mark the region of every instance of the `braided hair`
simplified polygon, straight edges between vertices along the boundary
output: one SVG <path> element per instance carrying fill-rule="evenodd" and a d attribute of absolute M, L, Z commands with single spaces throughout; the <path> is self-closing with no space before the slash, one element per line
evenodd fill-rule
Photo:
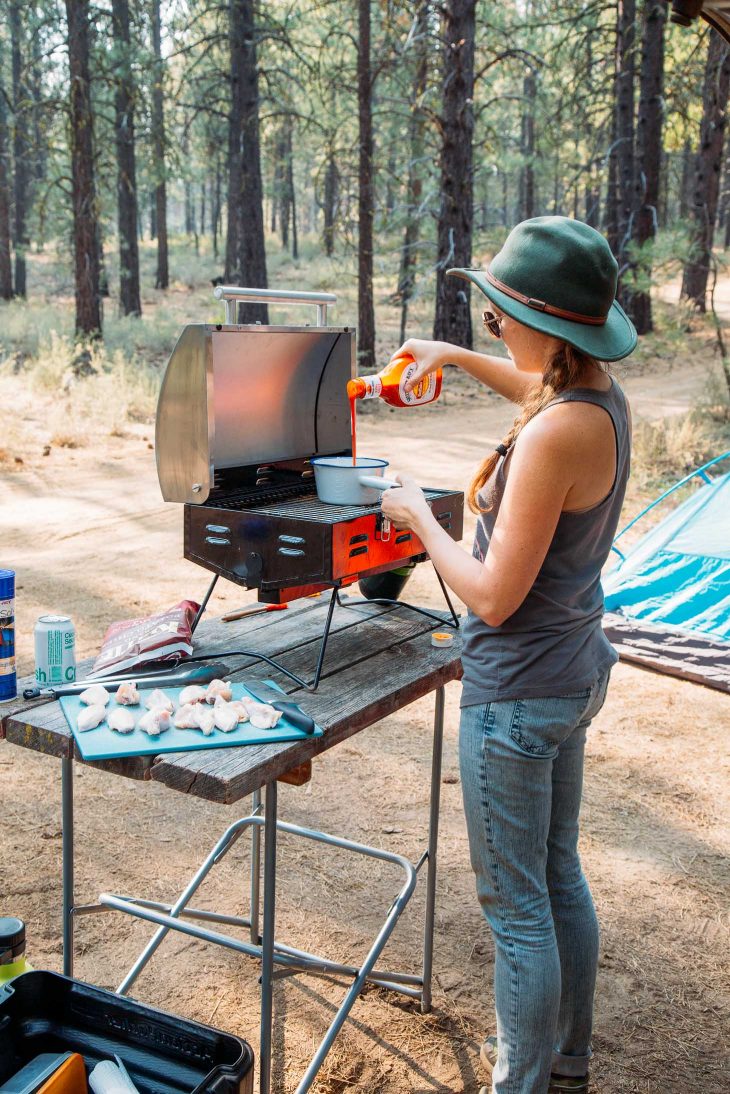
<path fill-rule="evenodd" d="M 500 457 L 505 455 L 527 423 L 539 413 L 561 392 L 569 387 L 576 386 L 587 368 L 593 365 L 607 371 L 605 365 L 567 343 L 563 342 L 547 363 L 542 374 L 542 385 L 536 390 L 528 394 L 522 404 L 522 413 L 515 419 L 512 427 L 499 446 L 484 460 L 470 486 L 467 497 L 470 510 L 478 515 L 491 509 L 491 503 L 484 506 L 480 503 L 478 495 L 493 473 Z"/>

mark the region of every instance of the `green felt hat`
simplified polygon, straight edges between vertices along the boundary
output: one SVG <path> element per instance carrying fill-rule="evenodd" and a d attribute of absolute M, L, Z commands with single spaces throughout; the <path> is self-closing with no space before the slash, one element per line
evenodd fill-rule
<path fill-rule="evenodd" d="M 636 347 L 637 333 L 631 321 L 615 299 L 618 267 L 606 239 L 595 229 L 580 221 L 560 216 L 543 216 L 523 221 L 514 228 L 486 271 L 475 269 L 450 269 L 448 273 L 471 281 L 504 313 L 527 326 L 560 339 L 598 360 L 611 361 L 627 357 Z"/>

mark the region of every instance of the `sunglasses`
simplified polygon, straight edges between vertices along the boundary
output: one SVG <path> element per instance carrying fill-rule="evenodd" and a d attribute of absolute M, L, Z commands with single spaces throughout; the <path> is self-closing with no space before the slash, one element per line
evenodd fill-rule
<path fill-rule="evenodd" d="M 504 316 L 498 316 L 487 308 L 483 313 L 483 321 L 485 326 L 492 336 L 499 339 L 502 335 L 501 329 Z"/>

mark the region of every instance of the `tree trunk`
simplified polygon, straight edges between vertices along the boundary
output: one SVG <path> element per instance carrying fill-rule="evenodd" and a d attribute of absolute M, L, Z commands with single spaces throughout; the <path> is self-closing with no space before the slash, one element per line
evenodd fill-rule
<path fill-rule="evenodd" d="M 682 155 L 682 169 L 679 192 L 679 206 L 678 217 L 681 222 L 685 222 L 689 216 L 690 212 L 691 181 L 695 158 L 692 151 L 691 143 L 688 139 L 683 146 Z"/>
<path fill-rule="evenodd" d="M 616 120 L 616 143 L 617 219 L 617 246 L 616 257 L 619 264 L 619 297 L 623 301 L 626 297 L 621 275 L 629 268 L 629 248 L 633 227 L 634 206 L 636 202 L 635 184 L 634 135 L 635 34 L 635 0 L 618 0 L 617 13 L 618 17 L 617 30 L 615 100 Z"/>
<path fill-rule="evenodd" d="M 682 297 L 692 301 L 699 312 L 705 312 L 707 281 L 712 262 L 712 249 L 721 170 L 730 74 L 730 50 L 717 31 L 711 29 L 705 76 L 699 150 L 697 154 L 691 220 L 691 246 L 690 259 L 685 266 L 681 293 Z"/>
<path fill-rule="evenodd" d="M 26 255 L 29 244 L 27 232 L 26 219 L 30 180 L 28 168 L 28 121 L 27 102 L 28 92 L 25 78 L 22 45 L 23 31 L 21 19 L 21 10 L 27 10 L 16 0 L 11 0 L 9 7 L 9 20 L 11 40 L 13 97 L 14 202 L 15 286 L 15 296 L 26 298 Z"/>
<path fill-rule="evenodd" d="M 441 21 L 443 52 L 441 183 L 441 202 L 438 221 L 437 239 L 436 303 L 433 338 L 455 343 L 467 348 L 472 347 L 469 282 L 445 275 L 448 268 L 471 266 L 473 200 L 474 64 L 475 0 L 443 0 Z"/>
<path fill-rule="evenodd" d="M 289 231 L 291 212 L 290 194 L 288 184 L 288 160 L 289 148 L 285 124 L 275 145 L 277 166 L 276 171 L 276 184 L 279 203 L 279 223 L 282 247 L 287 250 L 289 245 Z"/>
<path fill-rule="evenodd" d="M 298 247 L 298 233 L 295 190 L 294 181 L 293 148 L 293 124 L 289 118 L 287 130 L 286 184 L 292 233 L 292 258 L 297 260 L 299 256 Z"/>
<path fill-rule="evenodd" d="M 374 203 L 372 110 L 372 82 L 370 58 L 370 0 L 358 0 L 358 52 L 357 65 L 359 133 L 358 210 L 358 373 L 375 366 L 375 326 L 373 296 L 373 225 Z"/>
<path fill-rule="evenodd" d="M 2 47 L 3 43 L 0 38 L 0 299 L 10 300 L 13 294 L 11 249 L 10 212 L 11 197 L 10 186 L 9 156 L 6 94 L 2 77 L 3 69 Z"/>
<path fill-rule="evenodd" d="M 93 119 L 91 106 L 89 60 L 89 0 L 65 0 L 67 17 L 70 72 L 70 142 L 72 173 L 76 310 L 75 327 L 77 334 L 92 337 L 100 336 L 102 325 L 99 258 L 100 254 L 100 241 L 94 173 L 93 138 Z"/>
<path fill-rule="evenodd" d="M 405 341 L 409 303 L 415 289 L 415 268 L 420 228 L 420 207 L 423 184 L 423 155 L 427 120 L 423 105 L 423 98 L 426 91 L 428 72 L 428 26 L 429 0 L 422 0 L 418 7 L 413 41 L 416 55 L 412 100 L 410 106 L 408 147 L 409 153 L 406 201 L 406 221 L 402 246 L 398 284 L 398 294 L 401 306 L 400 341 Z"/>
<path fill-rule="evenodd" d="M 535 190 L 534 167 L 535 141 L 535 104 L 537 84 L 536 72 L 530 70 L 524 78 L 523 85 L 523 98 L 524 104 L 521 122 L 521 145 L 522 165 L 520 173 L 520 220 L 535 217 Z"/>
<path fill-rule="evenodd" d="M 325 171 L 323 214 L 324 223 L 323 228 L 323 242 L 327 256 L 331 257 L 334 250 L 334 242 L 335 226 L 339 195 L 339 173 L 336 162 L 334 151 L 330 149 L 328 155 Z"/>
<path fill-rule="evenodd" d="M 215 261 L 218 262 L 219 252 L 219 246 L 218 239 L 220 227 L 221 207 L 221 172 L 220 157 L 216 149 L 215 162 L 215 176 L 213 200 L 213 221 L 212 225 L 213 235 L 213 253 Z"/>
<path fill-rule="evenodd" d="M 155 181 L 155 227 L 157 239 L 157 263 L 155 287 L 163 290 L 169 288 L 169 269 L 165 154 L 166 150 L 163 83 L 164 79 L 164 64 L 161 52 L 160 0 L 152 0 L 152 29 L 154 60 L 151 119 L 151 133 L 153 176 Z"/>
<path fill-rule="evenodd" d="M 117 185 L 120 279 L 120 311 L 122 315 L 142 315 L 139 280 L 138 223 L 136 180 L 134 116 L 135 94 L 132 71 L 132 48 L 130 32 L 129 0 L 112 0 L 112 18 L 115 61 L 115 130 L 117 161 Z"/>
<path fill-rule="evenodd" d="M 727 230 L 728 214 L 730 210 L 730 144 L 726 144 L 724 154 L 724 163 L 722 171 L 722 176 L 716 226 L 717 233 L 722 233 L 722 228 Z"/>
<path fill-rule="evenodd" d="M 632 234 L 635 247 L 641 251 L 638 268 L 642 279 L 650 283 L 652 269 L 651 244 L 657 232 L 662 152 L 664 42 L 664 30 L 667 14 L 666 5 L 658 0 L 645 0 L 643 13 L 639 111 L 638 115 L 636 156 L 637 160 L 637 193 Z M 632 288 L 625 301 L 629 315 L 641 336 L 653 330 L 650 292 L 648 287 L 643 289 Z"/>
<path fill-rule="evenodd" d="M 227 221 L 224 280 L 229 286 L 241 280 L 238 266 L 239 258 L 240 214 L 240 197 L 242 180 L 241 169 L 241 155 L 243 120 L 243 108 L 240 73 L 238 71 L 240 60 L 237 56 L 236 26 L 234 20 L 240 6 L 239 0 L 230 0 L 229 11 L 231 60 L 230 91 L 230 105 L 228 131 L 228 153 L 227 172 L 228 176 Z"/>
<path fill-rule="evenodd" d="M 235 243 L 235 263 L 233 271 L 239 285 L 256 288 L 267 288 L 267 281 L 263 210 L 263 193 L 260 160 L 259 123 L 259 101 L 254 0 L 230 0 L 231 52 L 231 105 L 229 139 L 229 149 L 236 161 L 229 176 L 229 222 L 234 221 Z M 268 323 L 268 309 L 266 305 L 245 303 L 238 307 L 238 323 Z"/>
<path fill-rule="evenodd" d="M 611 124 L 611 140 L 608 158 L 608 166 L 606 192 L 604 207 L 605 215 L 604 228 L 608 243 L 615 257 L 618 252 L 619 245 L 618 224 L 618 199 L 616 129 L 616 113 L 614 109 Z"/>

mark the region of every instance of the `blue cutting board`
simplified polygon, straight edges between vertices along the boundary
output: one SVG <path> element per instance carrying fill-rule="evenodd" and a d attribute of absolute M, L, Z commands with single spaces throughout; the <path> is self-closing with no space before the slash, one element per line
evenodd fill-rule
<path fill-rule="evenodd" d="M 151 755 L 254 744 L 289 742 L 323 735 L 322 727 L 316 726 L 314 734 L 307 734 L 287 721 L 286 715 L 282 714 L 277 726 L 270 730 L 259 730 L 251 727 L 250 723 L 242 723 L 229 734 L 216 729 L 208 737 L 198 730 L 184 730 L 173 727 L 156 737 L 152 737 L 138 728 L 127 734 L 121 734 L 108 728 L 105 721 L 95 729 L 80 733 L 76 728 L 78 714 L 83 705 L 77 695 L 60 697 L 59 701 L 81 757 L 85 760 L 105 760 L 144 755 Z M 140 688 L 141 705 L 124 708 L 134 714 L 136 722 L 145 713 L 144 698 L 153 688 Z M 254 698 L 243 684 L 231 683 L 233 700 L 244 696 Z M 178 706 L 182 687 L 165 687 L 163 692 Z M 117 705 L 113 697 L 116 688 L 109 687 L 111 697 L 106 709 L 109 714 Z M 276 687 L 271 680 L 266 682 L 271 686 Z"/>

